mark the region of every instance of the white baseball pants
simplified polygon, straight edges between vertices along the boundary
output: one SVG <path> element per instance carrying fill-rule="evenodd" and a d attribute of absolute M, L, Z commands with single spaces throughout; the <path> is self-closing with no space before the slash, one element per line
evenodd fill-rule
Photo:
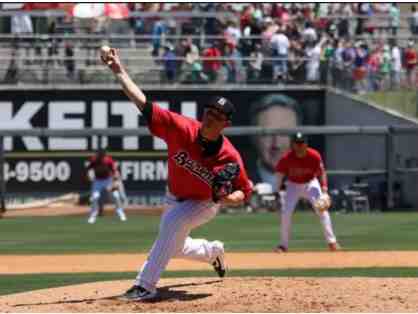
<path fill-rule="evenodd" d="M 101 193 L 111 187 L 113 179 L 111 177 L 104 179 L 97 179 L 93 182 L 91 190 L 91 204 L 90 217 L 96 218 L 99 212 L 99 200 L 101 196 Z M 116 211 L 120 218 L 125 216 L 123 208 L 121 196 L 118 190 L 115 190 L 110 193 L 113 201 L 116 206 Z"/>
<path fill-rule="evenodd" d="M 291 231 L 292 215 L 300 198 L 305 198 L 312 204 L 323 194 L 318 180 L 316 178 L 305 184 L 300 184 L 288 181 L 286 187 L 286 193 L 283 200 L 284 203 L 281 212 L 281 245 L 288 249 L 290 235 Z M 320 212 L 314 209 L 320 220 L 327 243 L 336 243 L 337 241 L 333 231 L 331 219 L 328 211 Z"/>
<path fill-rule="evenodd" d="M 181 202 L 177 201 L 169 194 L 167 201 L 168 206 L 161 219 L 158 236 L 152 247 L 147 260 L 142 267 L 137 276 L 135 283 L 152 292 L 156 291 L 156 285 L 171 258 L 184 258 L 207 263 L 212 263 L 223 249 L 222 244 L 218 241 L 210 242 L 204 239 L 192 239 L 189 235 L 192 229 L 206 223 L 216 216 L 218 210 L 220 205 L 209 201 L 202 201 L 186 200 Z"/>

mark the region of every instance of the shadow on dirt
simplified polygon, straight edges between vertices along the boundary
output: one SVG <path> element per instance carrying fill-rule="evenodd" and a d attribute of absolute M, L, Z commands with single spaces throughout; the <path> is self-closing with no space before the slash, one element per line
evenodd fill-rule
<path fill-rule="evenodd" d="M 155 299 L 146 301 L 146 303 L 153 303 L 157 302 L 173 300 L 186 301 L 190 301 L 205 298 L 211 296 L 212 294 L 203 293 L 193 294 L 185 290 L 170 290 L 177 288 L 199 286 L 215 284 L 223 281 L 221 280 L 215 280 L 211 281 L 197 283 L 189 283 L 170 285 L 165 286 L 158 288 L 158 294 Z M 123 295 L 116 295 L 112 296 L 97 298 L 74 299 L 72 300 L 61 300 L 53 302 L 42 302 L 36 303 L 16 304 L 12 307 L 35 306 L 49 305 L 68 304 L 85 303 L 90 304 L 94 302 L 101 301 L 106 301 L 113 300 L 129 302 L 138 302 L 136 301 L 130 301 L 123 298 Z"/>

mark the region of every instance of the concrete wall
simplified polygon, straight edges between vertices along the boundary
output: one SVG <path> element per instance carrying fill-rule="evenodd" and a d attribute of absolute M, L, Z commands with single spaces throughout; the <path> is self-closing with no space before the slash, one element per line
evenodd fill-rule
<path fill-rule="evenodd" d="M 326 141 L 326 164 L 328 169 L 386 169 L 386 153 L 385 138 L 381 136 L 362 136 L 327 136 Z M 363 125 L 376 126 L 399 125 L 418 125 L 418 121 L 404 117 L 397 113 L 381 109 L 358 98 L 336 90 L 327 90 L 326 94 L 325 125 Z M 418 134 L 395 136 L 396 167 L 418 167 Z M 395 179 L 403 185 L 402 196 L 404 202 L 418 208 L 418 174 L 398 174 Z M 351 183 L 354 177 L 334 177 L 329 181 L 338 186 Z M 367 178 L 375 187 L 386 180 L 384 176 L 372 176 Z"/>

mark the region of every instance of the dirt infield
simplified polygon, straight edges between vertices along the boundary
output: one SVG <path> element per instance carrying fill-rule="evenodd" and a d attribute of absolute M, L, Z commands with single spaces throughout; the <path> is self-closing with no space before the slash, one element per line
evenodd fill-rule
<path fill-rule="evenodd" d="M 43 206 L 31 208 L 26 208 L 24 207 L 16 209 L 11 209 L 7 211 L 3 214 L 3 218 L 22 217 L 40 217 L 61 216 L 84 215 L 88 215 L 89 211 L 89 207 L 85 206 L 73 205 L 75 204 L 70 205 L 66 203 L 59 203 L 48 206 Z M 138 205 L 134 206 L 127 206 L 124 210 L 128 213 L 132 213 L 150 215 L 160 215 L 164 210 L 164 206 L 145 206 Z M 113 206 L 105 206 L 105 215 L 113 215 L 115 214 Z"/>
<path fill-rule="evenodd" d="M 227 253 L 226 258 L 227 265 L 231 269 L 284 269 L 293 268 L 297 269 L 310 268 L 337 268 L 392 267 L 418 267 L 418 251 L 408 251 L 342 252 L 302 252 L 281 254 L 271 253 Z M 124 272 L 137 271 L 146 258 L 146 254 L 89 254 L 85 255 L 37 255 L 33 256 L 27 255 L 1 255 L 0 274 L 52 273 L 99 272 Z M 168 270 L 211 270 L 211 265 L 173 258 L 168 265 Z"/>
<path fill-rule="evenodd" d="M 228 278 L 221 280 L 206 278 L 164 279 L 160 281 L 159 299 L 151 303 L 128 302 L 115 298 L 131 285 L 131 281 L 120 281 L 93 283 L 30 292 L 0 297 L 0 312 L 128 312 L 416 312 L 418 307 L 418 279 L 410 278 L 400 280 L 389 278 L 380 279 L 374 278 L 324 278 L 320 279 L 306 278 L 293 278 L 248 277 L 244 278 Z"/>
<path fill-rule="evenodd" d="M 159 299 L 152 303 L 127 302 L 116 297 L 122 293 L 132 284 L 132 280 L 100 282 L 33 291 L 0 297 L 0 312 L 71 312 L 75 313 L 90 312 L 293 312 L 418 312 L 418 278 L 310 278 L 232 277 L 221 280 L 213 278 L 188 278 L 162 279 L 159 284 Z M 283 254 L 267 253 L 227 253 L 226 260 L 230 270 L 247 269 L 357 268 L 372 267 L 418 267 L 418 251 L 341 252 L 299 252 Z M 146 254 L 90 254 L 86 255 L 47 255 L 25 256 L 1 255 L 0 274 L 62 273 L 97 272 L 135 272 L 146 259 Z M 5 218 L 24 216 L 83 215 L 89 210 L 85 207 L 52 206 L 47 208 L 15 210 L 6 213 Z M 175 259 L 168 264 L 168 270 L 211 270 L 210 265 Z M 142 208 L 140 213 L 153 214 L 160 214 L 153 208 Z"/>
<path fill-rule="evenodd" d="M 0 297 L 0 312 L 418 312 L 418 278 L 304 278 L 232 277 L 221 280 L 214 278 L 190 278 L 162 279 L 159 285 L 160 296 L 157 302 L 149 303 L 128 302 L 116 298 L 132 284 L 132 280 L 101 282 L 27 292 Z M 376 267 L 418 266 L 418 252 L 393 252 L 307 252 L 280 254 L 268 253 L 231 253 L 226 256 L 229 269 L 258 269 Z M 31 273 L 136 271 L 146 257 L 144 254 L 114 254 L 110 255 L 19 256 L 3 256 L 0 265 L 0 273 L 7 274 Z M 168 266 L 168 270 L 197 270 L 212 269 L 207 265 L 174 259 Z"/>

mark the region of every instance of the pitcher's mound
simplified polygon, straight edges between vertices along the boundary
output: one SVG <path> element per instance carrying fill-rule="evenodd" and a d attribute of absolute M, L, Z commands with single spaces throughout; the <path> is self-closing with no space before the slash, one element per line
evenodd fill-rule
<path fill-rule="evenodd" d="M 0 297 L 0 312 L 142 312 L 416 312 L 418 305 L 418 278 L 306 278 L 232 277 L 221 280 L 214 278 L 196 278 L 164 279 L 160 281 L 159 298 L 154 302 L 145 303 L 124 301 L 116 298 L 131 286 L 132 280 L 93 283 L 27 292 Z"/>

